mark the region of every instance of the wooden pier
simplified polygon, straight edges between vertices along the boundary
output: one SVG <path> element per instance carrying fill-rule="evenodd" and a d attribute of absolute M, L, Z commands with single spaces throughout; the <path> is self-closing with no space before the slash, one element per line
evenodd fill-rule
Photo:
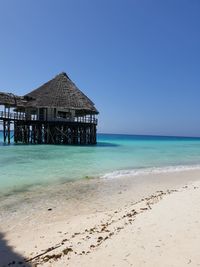
<path fill-rule="evenodd" d="M 11 140 L 11 132 L 14 132 L 14 143 L 35 144 L 60 144 L 83 145 L 87 145 L 96 144 L 96 131 L 97 119 L 93 118 L 80 118 L 76 120 L 67 120 L 61 119 L 52 121 L 42 120 L 38 120 L 37 118 L 31 119 L 27 119 L 23 116 L 17 114 L 0 112 L 0 121 L 3 126 L 3 135 L 4 143 L 10 144 Z"/>

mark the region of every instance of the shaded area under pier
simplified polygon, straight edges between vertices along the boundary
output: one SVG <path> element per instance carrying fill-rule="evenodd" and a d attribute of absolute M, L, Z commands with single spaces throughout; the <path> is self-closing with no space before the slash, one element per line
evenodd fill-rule
<path fill-rule="evenodd" d="M 96 125 L 91 123 L 64 122 L 34 122 L 28 121 L 24 122 L 20 121 L 14 123 L 14 143 L 37 144 L 54 144 L 77 145 L 89 145 L 96 144 Z"/>

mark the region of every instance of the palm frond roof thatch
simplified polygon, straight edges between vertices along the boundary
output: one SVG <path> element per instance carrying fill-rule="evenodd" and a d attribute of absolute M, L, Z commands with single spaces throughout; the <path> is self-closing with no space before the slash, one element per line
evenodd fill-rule
<path fill-rule="evenodd" d="M 58 75 L 54 78 L 31 92 L 25 95 L 24 97 L 27 101 L 26 107 L 56 107 L 54 108 L 60 107 L 84 111 L 90 113 L 95 114 L 99 114 L 93 103 L 84 93 L 80 91 L 67 75 L 67 74 L 63 72 Z"/>
<path fill-rule="evenodd" d="M 0 93 L 0 105 L 7 105 L 13 107 L 19 106 L 17 107 L 22 107 L 24 106 L 26 102 L 23 97 L 19 96 L 17 96 L 11 93 L 1 92 Z"/>

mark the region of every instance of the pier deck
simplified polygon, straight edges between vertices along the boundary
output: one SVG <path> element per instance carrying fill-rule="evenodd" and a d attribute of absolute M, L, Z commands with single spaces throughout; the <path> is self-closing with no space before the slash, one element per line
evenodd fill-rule
<path fill-rule="evenodd" d="M 88 117 L 78 117 L 73 119 L 69 118 L 58 118 L 51 120 L 45 120 L 42 116 L 38 117 L 33 115 L 28 117 L 23 114 L 6 112 L 0 111 L 0 122 L 2 122 L 3 128 L 3 136 L 4 142 L 10 144 L 11 140 L 11 126 L 13 123 L 14 137 L 14 143 L 39 144 L 73 144 L 87 145 L 96 143 L 96 131 L 97 119 Z"/>

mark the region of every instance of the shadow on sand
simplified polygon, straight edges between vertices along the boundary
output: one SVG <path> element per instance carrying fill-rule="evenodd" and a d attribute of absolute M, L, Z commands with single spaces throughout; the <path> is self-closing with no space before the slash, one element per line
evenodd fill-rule
<path fill-rule="evenodd" d="M 0 267 L 6 267 L 10 266 L 14 267 L 18 266 L 25 267 L 31 267 L 31 265 L 30 265 L 24 261 L 23 256 L 20 255 L 15 252 L 14 251 L 12 247 L 7 244 L 7 240 L 6 240 L 4 235 L 1 232 L 0 235 Z"/>

